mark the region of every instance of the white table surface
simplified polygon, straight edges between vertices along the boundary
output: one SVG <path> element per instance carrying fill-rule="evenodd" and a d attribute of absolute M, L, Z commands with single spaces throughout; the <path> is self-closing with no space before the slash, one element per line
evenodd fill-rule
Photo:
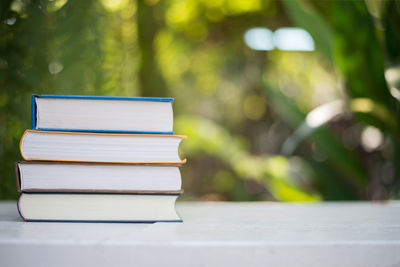
<path fill-rule="evenodd" d="M 185 223 L 125 224 L 87 223 L 29 223 L 21 221 L 17 212 L 15 202 L 0 202 L 0 266 L 148 266 L 308 266 L 400 266 L 400 202 L 380 203 L 337 203 L 293 204 L 262 202 L 242 203 L 213 203 L 185 202 L 177 204 L 177 209 Z"/>

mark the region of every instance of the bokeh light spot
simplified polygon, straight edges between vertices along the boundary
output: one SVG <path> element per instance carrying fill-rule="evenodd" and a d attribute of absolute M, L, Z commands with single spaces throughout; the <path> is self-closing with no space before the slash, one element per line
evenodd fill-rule
<path fill-rule="evenodd" d="M 375 150 L 382 144 L 383 140 L 383 135 L 381 131 L 379 129 L 372 126 L 368 126 L 362 131 L 361 138 L 361 143 L 363 147 L 367 152 L 371 152 Z"/>
<path fill-rule="evenodd" d="M 48 67 L 50 73 L 53 74 L 57 74 L 63 70 L 64 66 L 63 64 L 57 61 L 53 62 L 51 62 Z"/>
<path fill-rule="evenodd" d="M 272 35 L 272 31 L 266 28 L 253 28 L 245 32 L 244 39 L 247 46 L 254 50 L 263 51 L 273 50 L 274 48 L 273 40 Z"/>
<path fill-rule="evenodd" d="M 115 11 L 120 9 L 121 8 L 124 1 L 125 0 L 101 0 L 101 2 L 106 9 L 110 11 Z"/>
<path fill-rule="evenodd" d="M 276 47 L 280 50 L 289 51 L 314 51 L 314 42 L 311 36 L 308 32 L 303 29 L 299 28 L 282 28 L 275 31 L 273 37 L 274 43 Z"/>

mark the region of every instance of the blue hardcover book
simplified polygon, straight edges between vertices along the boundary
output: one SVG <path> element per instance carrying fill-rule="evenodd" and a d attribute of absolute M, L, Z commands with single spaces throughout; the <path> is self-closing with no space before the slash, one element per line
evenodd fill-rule
<path fill-rule="evenodd" d="M 32 129 L 36 130 L 51 131 L 97 132 L 120 133 L 159 134 L 173 134 L 173 113 L 172 106 L 173 98 L 150 97 L 123 97 L 101 96 L 58 95 L 57 95 L 32 95 Z"/>
<path fill-rule="evenodd" d="M 152 194 L 130 193 L 128 194 L 118 193 L 28 193 L 24 192 L 20 194 L 18 201 L 18 210 L 21 217 L 24 221 L 33 222 L 90 222 L 97 223 L 101 222 L 112 223 L 143 223 L 166 222 L 183 222 L 175 210 L 175 201 L 180 194 Z"/>

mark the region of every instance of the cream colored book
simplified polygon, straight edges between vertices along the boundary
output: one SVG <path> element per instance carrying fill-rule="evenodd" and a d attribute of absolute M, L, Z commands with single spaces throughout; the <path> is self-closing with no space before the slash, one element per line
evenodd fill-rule
<path fill-rule="evenodd" d="M 21 216 L 25 221 L 38 222 L 137 222 L 141 223 L 164 222 L 182 222 L 182 220 L 175 211 L 175 202 L 179 194 L 106 194 L 58 193 L 22 193 L 19 198 L 18 203 L 18 210 Z"/>

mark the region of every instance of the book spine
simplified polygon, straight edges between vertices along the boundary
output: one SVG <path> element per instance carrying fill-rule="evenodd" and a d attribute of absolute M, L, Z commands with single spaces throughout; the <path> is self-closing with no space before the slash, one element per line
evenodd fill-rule
<path fill-rule="evenodd" d="M 15 165 L 15 171 L 16 181 L 17 191 L 20 192 L 21 192 L 21 177 L 19 169 L 19 162 L 16 162 Z"/>
<path fill-rule="evenodd" d="M 20 216 L 24 221 L 28 221 L 23 215 L 21 211 L 20 202 L 23 195 L 21 192 L 17 200 L 17 209 Z"/>
<path fill-rule="evenodd" d="M 38 95 L 34 94 L 33 94 L 31 98 L 31 127 L 34 131 L 36 128 L 36 102 L 35 100 Z"/>

